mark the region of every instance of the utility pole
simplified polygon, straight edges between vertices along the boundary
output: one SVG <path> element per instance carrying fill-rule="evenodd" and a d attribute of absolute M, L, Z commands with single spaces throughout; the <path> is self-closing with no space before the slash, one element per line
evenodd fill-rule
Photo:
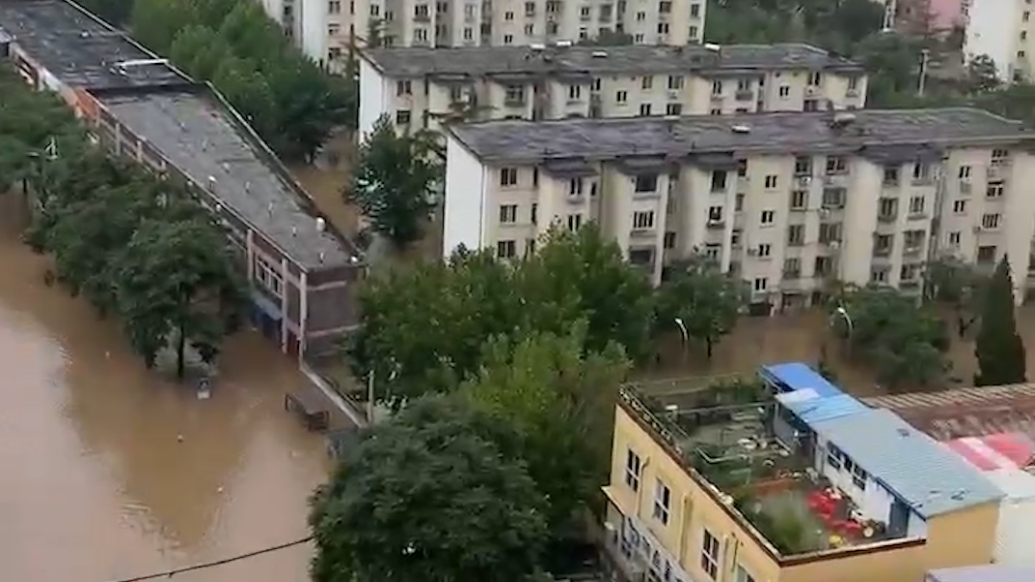
<path fill-rule="evenodd" d="M 917 91 L 917 97 L 923 97 L 924 95 L 928 70 L 930 51 L 926 48 L 921 50 L 921 59 Z"/>

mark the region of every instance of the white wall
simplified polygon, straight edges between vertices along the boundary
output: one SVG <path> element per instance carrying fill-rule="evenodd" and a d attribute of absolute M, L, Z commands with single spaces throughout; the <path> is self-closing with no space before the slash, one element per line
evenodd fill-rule
<path fill-rule="evenodd" d="M 447 139 L 443 249 L 443 257 L 447 258 L 461 245 L 473 250 L 483 247 L 487 243 L 484 239 L 486 214 L 485 210 L 488 191 L 490 170 L 451 135 Z"/>
<path fill-rule="evenodd" d="M 1007 81 L 1011 80 L 1017 45 L 1016 22 L 1019 18 L 1016 3 L 1011 1 L 974 2 L 969 9 L 969 23 L 966 29 L 964 51 L 967 60 L 983 54 L 992 58 L 996 63 L 1000 78 Z"/>
<path fill-rule="evenodd" d="M 384 114 L 392 115 L 392 94 L 389 80 L 365 59 L 360 58 L 360 97 L 358 127 L 361 139 L 370 133 L 376 121 Z"/>
<path fill-rule="evenodd" d="M 298 24 L 298 36 L 296 43 L 306 55 L 319 62 L 324 61 L 328 58 L 327 5 L 326 0 L 295 0 L 295 19 Z M 343 2 L 346 11 L 348 8 L 348 2 Z"/>

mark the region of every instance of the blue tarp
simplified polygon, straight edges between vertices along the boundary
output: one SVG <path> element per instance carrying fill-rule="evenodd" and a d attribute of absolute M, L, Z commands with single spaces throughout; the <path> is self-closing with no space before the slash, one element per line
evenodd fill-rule
<path fill-rule="evenodd" d="M 851 396 L 845 394 L 823 397 L 809 389 L 786 393 L 775 396 L 777 401 L 808 425 L 849 415 L 868 410 L 866 406 Z"/>
<path fill-rule="evenodd" d="M 806 364 L 799 362 L 786 363 L 766 366 L 761 367 L 759 375 L 768 383 L 777 387 L 779 392 L 791 392 L 806 389 L 812 389 L 819 398 L 844 395 L 842 391 L 828 381 Z"/>

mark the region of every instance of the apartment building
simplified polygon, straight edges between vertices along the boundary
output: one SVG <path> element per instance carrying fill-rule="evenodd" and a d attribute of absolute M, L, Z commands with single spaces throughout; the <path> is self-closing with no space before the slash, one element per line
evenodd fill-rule
<path fill-rule="evenodd" d="M 866 75 L 861 65 L 810 45 L 798 44 L 664 47 L 660 46 L 562 46 L 433 49 L 413 48 L 388 48 L 363 51 L 360 66 L 360 130 L 366 132 L 381 115 L 388 115 L 401 130 L 438 129 L 443 121 L 503 119 L 560 119 L 572 117 L 616 117 L 748 113 L 767 111 L 808 111 L 861 108 L 865 105 Z"/>
<path fill-rule="evenodd" d="M 444 255 L 458 247 L 495 249 L 502 259 L 533 253 L 538 239 L 554 225 L 575 229 L 592 220 L 617 241 L 630 262 L 640 266 L 658 283 L 671 262 L 702 251 L 726 270 L 750 282 L 755 303 L 791 310 L 816 302 L 830 279 L 919 290 L 924 262 L 944 252 L 989 267 L 1008 254 L 1020 301 L 1027 286 L 1032 238 L 1035 233 L 1035 200 L 1021 186 L 1035 179 L 1035 160 L 1029 150 L 1035 133 L 1012 121 L 977 109 L 953 109 L 755 114 L 672 118 L 578 119 L 536 122 L 500 121 L 452 126 L 448 129 L 445 199 Z"/>
<path fill-rule="evenodd" d="M 356 326 L 355 289 L 365 272 L 361 252 L 318 213 L 313 202 L 278 159 L 231 106 L 209 86 L 196 83 L 146 49 L 76 5 L 62 0 L 8 0 L 0 4 L 0 56 L 10 59 L 31 86 L 58 94 L 87 126 L 93 139 L 115 154 L 128 157 L 165 178 L 185 184 L 197 202 L 210 211 L 226 229 L 228 246 L 238 254 L 251 286 L 252 320 L 282 351 L 298 358 L 336 350 L 343 336 Z"/>
<path fill-rule="evenodd" d="M 703 42 L 706 6 L 705 0 L 578 0 L 258 0 L 266 10 L 310 57 L 323 62 L 337 62 L 354 40 L 361 47 L 374 29 L 384 46 L 421 47 L 519 46 L 596 38 L 602 35 L 627 35 L 629 40 L 637 44 L 678 46 Z"/>
<path fill-rule="evenodd" d="M 609 503 L 605 527 L 610 532 L 608 546 L 627 578 L 687 582 L 917 582 L 930 570 L 991 563 L 1001 491 L 960 458 L 889 411 L 869 409 L 799 363 L 763 369 L 767 389 L 755 401 L 710 408 L 696 406 L 690 393 L 644 398 L 636 386 L 623 387 L 616 409 L 611 478 L 604 491 Z"/>

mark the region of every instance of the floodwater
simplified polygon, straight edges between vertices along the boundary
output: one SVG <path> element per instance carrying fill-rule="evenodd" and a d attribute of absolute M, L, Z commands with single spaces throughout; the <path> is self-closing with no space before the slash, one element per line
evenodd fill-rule
<path fill-rule="evenodd" d="M 0 580 L 14 582 L 108 582 L 237 555 L 305 537 L 306 496 L 326 477 L 328 465 L 321 438 L 305 432 L 282 408 L 283 393 L 305 383 L 301 375 L 254 332 L 243 332 L 229 342 L 211 400 L 197 401 L 192 391 L 149 374 L 130 352 L 115 322 L 99 320 L 87 304 L 43 283 L 44 261 L 18 242 L 20 215 L 10 194 L 0 204 L 0 364 Z M 303 545 L 218 567 L 175 576 L 182 582 L 303 582 L 311 549 Z"/>

